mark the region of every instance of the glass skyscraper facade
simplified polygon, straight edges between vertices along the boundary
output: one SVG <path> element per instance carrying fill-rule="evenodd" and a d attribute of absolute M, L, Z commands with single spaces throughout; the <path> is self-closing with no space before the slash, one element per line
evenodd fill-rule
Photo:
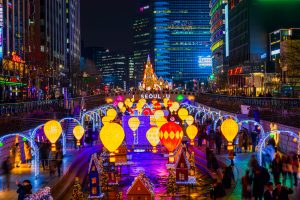
<path fill-rule="evenodd" d="M 154 46 L 155 60 L 154 65 L 157 76 L 176 83 L 182 83 L 197 80 L 197 81 L 206 82 L 208 77 L 212 72 L 212 68 L 210 44 L 210 18 L 209 14 L 210 10 L 209 5 L 210 0 L 156 0 L 154 3 Z"/>

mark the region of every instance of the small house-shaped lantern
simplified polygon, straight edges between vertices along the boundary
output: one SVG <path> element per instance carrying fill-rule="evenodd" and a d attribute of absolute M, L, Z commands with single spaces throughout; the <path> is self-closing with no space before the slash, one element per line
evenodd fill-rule
<path fill-rule="evenodd" d="M 176 173 L 176 182 L 184 182 L 188 181 L 189 175 L 190 164 L 187 158 L 186 153 L 184 149 L 182 149 L 177 160 L 176 161 L 175 165 Z"/>
<path fill-rule="evenodd" d="M 101 198 L 103 195 L 102 191 L 101 193 L 100 180 L 100 175 L 102 172 L 102 170 L 100 166 L 100 162 L 98 158 L 96 153 L 95 153 L 93 154 L 92 155 L 89 164 L 88 172 L 89 178 L 89 187 L 90 189 L 89 194 L 89 198 L 93 199 L 94 198 Z"/>
<path fill-rule="evenodd" d="M 141 172 L 135 179 L 130 187 L 128 188 L 127 193 L 127 199 L 130 200 L 152 200 L 154 199 L 154 195 L 153 186 L 149 179 L 149 177 L 148 179 L 144 173 L 145 172 Z"/>

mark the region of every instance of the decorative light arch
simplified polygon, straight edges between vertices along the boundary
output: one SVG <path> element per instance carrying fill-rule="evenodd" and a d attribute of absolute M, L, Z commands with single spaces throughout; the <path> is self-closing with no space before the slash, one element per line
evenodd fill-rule
<path fill-rule="evenodd" d="M 26 139 L 26 140 L 30 142 L 30 146 L 33 148 L 34 154 L 34 172 L 36 179 L 40 172 L 39 163 L 39 149 L 37 145 L 33 139 L 28 135 L 21 133 L 11 133 L 13 134 L 8 134 L 1 137 L 0 138 L 0 142 L 3 143 L 6 138 L 12 137 L 17 135 L 22 137 Z M 1 152 L 1 148 L 0 146 L 0 150 Z"/>
<path fill-rule="evenodd" d="M 204 121 L 208 115 L 211 115 L 212 116 L 212 120 L 215 121 L 216 119 L 216 117 L 220 116 L 220 112 L 212 111 L 207 111 L 209 112 L 205 112 L 204 116 L 202 118 L 202 123 L 203 125 Z"/>
<path fill-rule="evenodd" d="M 81 125 L 84 126 L 85 116 L 87 116 L 91 117 L 93 124 L 93 129 L 94 131 L 96 127 L 101 127 L 101 119 L 100 115 L 96 112 L 92 110 L 88 111 L 87 111 L 82 114 L 81 119 Z M 106 114 L 106 111 L 105 112 Z"/>
<path fill-rule="evenodd" d="M 58 122 L 61 123 L 65 120 L 72 120 L 78 124 L 76 125 L 81 125 L 81 123 L 79 122 L 80 121 L 75 118 L 69 117 L 65 117 L 67 118 L 63 118 Z"/>
<path fill-rule="evenodd" d="M 257 154 L 258 158 L 259 164 L 262 165 L 262 150 L 266 143 L 266 139 L 268 139 L 269 138 L 271 133 L 272 133 L 272 131 L 267 133 L 266 132 L 266 136 L 260 140 L 256 148 L 256 151 L 258 155 Z M 300 138 L 298 134 L 291 131 L 280 130 L 276 130 L 276 132 L 280 135 L 282 133 L 287 133 L 296 138 L 297 138 L 298 146 L 297 154 L 299 155 L 300 153 Z"/>
<path fill-rule="evenodd" d="M 67 154 L 66 153 L 66 135 L 64 131 L 62 131 L 62 147 L 63 155 Z M 39 125 L 35 128 L 33 130 L 30 135 L 30 137 L 33 139 L 31 140 L 35 140 L 36 135 L 38 130 L 42 128 L 45 124 L 40 124 L 42 125 Z"/>
<path fill-rule="evenodd" d="M 217 124 L 221 119 L 222 123 L 224 119 L 230 118 L 234 119 L 238 124 L 239 121 L 237 117 L 233 115 L 226 114 L 221 116 L 217 119 L 215 120 L 214 121 L 214 131 L 216 131 L 217 125 Z"/>
<path fill-rule="evenodd" d="M 260 127 L 261 131 L 261 136 L 260 137 L 261 139 L 265 137 L 265 132 L 263 126 L 259 123 L 253 120 L 243 120 L 239 122 L 239 124 L 240 130 L 241 128 L 244 123 L 248 124 L 250 121 L 250 123 L 254 123 L 254 126 L 258 125 Z"/>
<path fill-rule="evenodd" d="M 201 111 L 197 111 L 194 117 L 195 121 L 198 120 L 198 116 L 199 117 L 201 117 L 199 120 L 201 120 L 202 123 L 202 119 L 203 115 L 202 118 L 201 115 L 202 113 L 205 114 L 205 111 L 203 110 L 199 110 Z"/>

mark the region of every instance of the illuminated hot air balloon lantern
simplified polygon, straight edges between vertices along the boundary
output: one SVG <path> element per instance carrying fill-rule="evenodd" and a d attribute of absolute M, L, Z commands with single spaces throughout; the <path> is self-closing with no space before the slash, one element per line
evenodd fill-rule
<path fill-rule="evenodd" d="M 56 151 L 56 144 L 55 144 L 61 135 L 62 131 L 62 129 L 61 125 L 58 121 L 54 120 L 50 120 L 52 121 L 48 121 L 44 126 L 44 132 L 46 136 L 51 143 L 51 151 Z"/>
<path fill-rule="evenodd" d="M 128 124 L 130 128 L 133 132 L 134 138 L 134 144 L 138 144 L 138 137 L 136 131 L 138 128 L 140 124 L 140 120 L 136 117 L 133 117 L 128 120 Z"/>
<path fill-rule="evenodd" d="M 112 121 L 116 118 L 117 114 L 116 110 L 111 108 L 107 110 L 106 114 L 107 118 L 108 116 L 111 122 Z"/>
<path fill-rule="evenodd" d="M 125 137 L 125 134 L 123 129 L 122 126 L 116 123 L 109 123 L 107 124 L 101 128 L 100 133 L 100 139 L 104 146 L 110 153 L 110 162 L 115 162 L 115 155 L 114 153 L 119 147 L 122 143 Z"/>
<path fill-rule="evenodd" d="M 188 110 L 185 108 L 180 108 L 178 112 L 179 119 L 180 118 L 182 121 L 183 124 L 184 122 L 188 116 L 189 114 Z"/>
<path fill-rule="evenodd" d="M 173 122 L 168 122 L 160 127 L 159 133 L 159 137 L 160 141 L 166 148 L 169 152 L 169 162 L 172 163 L 174 162 L 174 156 L 173 152 L 178 146 L 181 142 L 183 137 L 183 132 L 182 127 Z"/>
<path fill-rule="evenodd" d="M 153 147 L 153 148 L 152 152 L 154 153 L 158 152 L 157 151 L 156 147 L 160 141 L 159 136 L 159 128 L 157 127 L 152 127 L 147 131 L 146 136 L 146 137 L 149 142 Z"/>
<path fill-rule="evenodd" d="M 227 148 L 230 160 L 231 159 L 233 159 L 233 146 L 232 144 L 233 140 L 236 136 L 238 132 L 238 124 L 235 120 L 231 119 L 225 119 L 221 125 L 221 131 L 224 136 L 227 139 L 228 143 Z"/>
<path fill-rule="evenodd" d="M 193 116 L 190 115 L 189 114 L 185 120 L 188 126 L 192 125 L 194 123 L 194 119 Z"/>
<path fill-rule="evenodd" d="M 186 131 L 187 135 L 191 141 L 191 145 L 194 145 L 194 139 L 196 136 L 198 132 L 198 128 L 194 125 L 191 125 L 187 127 Z"/>
<path fill-rule="evenodd" d="M 78 146 L 80 146 L 80 141 L 84 134 L 84 128 L 82 126 L 78 125 L 76 126 L 75 126 L 73 130 L 73 134 L 77 141 L 76 144 Z"/>

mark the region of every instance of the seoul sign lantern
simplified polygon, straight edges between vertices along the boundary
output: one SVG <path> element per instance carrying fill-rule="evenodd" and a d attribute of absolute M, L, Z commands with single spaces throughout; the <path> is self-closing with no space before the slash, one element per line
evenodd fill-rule
<path fill-rule="evenodd" d="M 169 152 L 169 162 L 172 163 L 174 162 L 174 156 L 173 152 L 178 146 L 181 142 L 183 137 L 183 131 L 181 127 L 177 124 L 173 122 L 168 122 L 160 127 L 159 133 L 159 137 L 160 141 L 166 148 Z"/>

